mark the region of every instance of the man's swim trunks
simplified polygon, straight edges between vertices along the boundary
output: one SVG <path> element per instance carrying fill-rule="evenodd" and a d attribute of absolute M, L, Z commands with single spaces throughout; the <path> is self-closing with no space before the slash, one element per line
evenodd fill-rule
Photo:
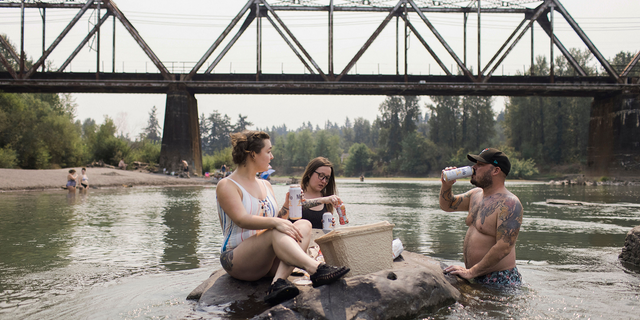
<path fill-rule="evenodd" d="M 480 276 L 473 279 L 473 282 L 478 284 L 498 286 L 518 286 L 522 284 L 522 277 L 515 266 L 514 268 L 506 270 L 493 272 L 486 275 Z"/>

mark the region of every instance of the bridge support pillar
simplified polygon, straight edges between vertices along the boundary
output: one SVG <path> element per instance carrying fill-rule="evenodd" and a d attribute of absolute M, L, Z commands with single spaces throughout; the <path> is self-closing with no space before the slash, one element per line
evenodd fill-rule
<path fill-rule="evenodd" d="M 628 95 L 623 94 L 609 97 L 595 97 L 592 105 L 589 132 L 587 174 L 592 177 L 609 176 L 627 177 L 632 176 L 640 176 L 640 95 Z"/>
<path fill-rule="evenodd" d="M 159 165 L 161 169 L 166 168 L 167 172 L 182 172 L 181 160 L 186 160 L 189 165 L 189 169 L 191 176 L 195 173 L 200 176 L 202 175 L 202 158 L 199 127 L 197 101 L 194 95 L 189 92 L 183 85 L 171 85 L 167 94 L 165 116 Z"/>

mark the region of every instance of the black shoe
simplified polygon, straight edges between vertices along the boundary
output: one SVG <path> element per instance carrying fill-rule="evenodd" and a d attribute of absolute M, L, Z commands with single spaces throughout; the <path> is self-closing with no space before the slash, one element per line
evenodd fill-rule
<path fill-rule="evenodd" d="M 287 280 L 279 278 L 272 284 L 269 287 L 264 298 L 265 302 L 271 305 L 276 305 L 293 298 L 299 294 L 299 290 L 294 284 Z"/>
<path fill-rule="evenodd" d="M 336 281 L 342 277 L 350 271 L 350 268 L 344 267 L 339 267 L 331 266 L 321 263 L 318 267 L 316 273 L 310 276 L 310 280 L 312 281 L 313 287 L 316 287 L 332 283 Z"/>

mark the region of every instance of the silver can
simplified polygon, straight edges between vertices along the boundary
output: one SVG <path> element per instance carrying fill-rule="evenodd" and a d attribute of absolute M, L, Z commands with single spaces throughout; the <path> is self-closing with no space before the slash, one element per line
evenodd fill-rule
<path fill-rule="evenodd" d="M 298 186 L 290 186 L 289 193 L 289 219 L 293 220 L 297 220 L 302 218 L 302 207 L 301 188 Z"/>
<path fill-rule="evenodd" d="M 324 233 L 327 233 L 333 230 L 333 214 L 330 212 L 325 212 L 322 217 L 323 229 Z"/>
<path fill-rule="evenodd" d="M 443 177 L 445 181 L 450 181 L 463 178 L 469 177 L 473 175 L 473 168 L 470 166 L 464 166 L 466 167 L 454 168 L 456 169 L 443 170 Z"/>

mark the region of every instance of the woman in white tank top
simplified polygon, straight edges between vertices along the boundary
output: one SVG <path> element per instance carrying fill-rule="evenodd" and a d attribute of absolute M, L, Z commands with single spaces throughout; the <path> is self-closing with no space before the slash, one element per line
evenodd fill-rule
<path fill-rule="evenodd" d="M 216 191 L 219 216 L 224 238 L 220 259 L 223 267 L 229 275 L 239 280 L 254 281 L 269 275 L 274 277 L 264 299 L 267 303 L 276 304 L 295 297 L 299 292 L 296 286 L 287 280 L 295 266 L 305 269 L 311 276 L 311 280 L 314 286 L 329 284 L 339 279 L 350 270 L 345 267 L 337 267 L 321 264 L 306 254 L 311 239 L 311 224 L 306 220 L 300 219 L 294 223 L 282 218 L 288 214 L 288 202 L 276 213 L 277 204 L 271 185 L 267 181 L 256 178 L 256 174 L 267 170 L 272 158 L 270 136 L 263 131 L 244 131 L 231 136 L 233 148 L 232 154 L 234 162 L 239 166 L 229 177 L 221 180 L 217 185 Z"/>

